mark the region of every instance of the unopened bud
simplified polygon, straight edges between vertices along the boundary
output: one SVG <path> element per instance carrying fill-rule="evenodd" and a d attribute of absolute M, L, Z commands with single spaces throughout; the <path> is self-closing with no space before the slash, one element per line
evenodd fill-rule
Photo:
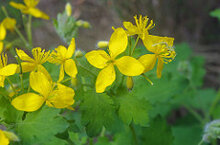
<path fill-rule="evenodd" d="M 91 28 L 91 26 L 89 22 L 85 21 L 84 22 L 82 26 L 82 27 L 87 28 Z"/>
<path fill-rule="evenodd" d="M 71 83 L 73 87 L 76 87 L 77 85 L 77 78 L 71 78 Z"/>
<path fill-rule="evenodd" d="M 100 41 L 97 43 L 97 47 L 100 48 L 104 48 L 108 47 L 109 42 L 107 41 Z"/>
<path fill-rule="evenodd" d="M 79 28 L 80 27 L 83 25 L 83 20 L 78 20 L 77 22 L 76 20 L 76 24 Z"/>
<path fill-rule="evenodd" d="M 80 50 L 76 50 L 75 54 L 76 58 L 79 58 L 83 56 L 83 52 Z"/>
<path fill-rule="evenodd" d="M 71 16 L 72 12 L 72 7 L 70 3 L 67 3 L 65 7 L 65 9 L 67 16 Z"/>
<path fill-rule="evenodd" d="M 126 83 L 128 90 L 132 90 L 134 85 L 133 79 L 130 75 L 129 77 L 128 75 Z"/>

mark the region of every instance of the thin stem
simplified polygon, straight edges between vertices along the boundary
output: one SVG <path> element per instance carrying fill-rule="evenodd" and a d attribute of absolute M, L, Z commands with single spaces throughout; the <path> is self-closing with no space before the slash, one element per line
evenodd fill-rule
<path fill-rule="evenodd" d="M 28 46 L 28 43 L 22 34 L 19 30 L 15 24 L 14 28 L 16 32 L 19 36 L 26 46 Z M 5 16 L 8 17 L 10 16 L 8 14 L 7 11 L 4 6 L 2 6 L 2 10 Z"/>
<path fill-rule="evenodd" d="M 153 85 L 153 82 L 144 74 L 142 74 L 143 77 L 152 85 Z"/>
<path fill-rule="evenodd" d="M 203 124 L 203 118 L 194 110 L 190 107 L 186 105 L 183 106 L 196 118 L 199 122 Z"/>
<path fill-rule="evenodd" d="M 103 137 L 105 136 L 105 132 L 106 130 L 104 126 L 103 126 L 100 136 Z"/>
<path fill-rule="evenodd" d="M 17 92 L 14 86 L 13 85 L 13 84 L 9 78 L 7 76 L 6 78 L 7 80 L 15 94 L 17 94 Z"/>
<path fill-rule="evenodd" d="M 61 81 L 61 83 L 63 83 L 67 82 L 71 80 L 71 78 L 67 78 L 67 79 Z"/>
<path fill-rule="evenodd" d="M 128 40 L 129 46 L 129 51 L 128 55 L 131 56 L 131 37 L 129 37 L 129 42 Z"/>
<path fill-rule="evenodd" d="M 19 77 L 20 77 L 21 86 L 21 90 L 22 92 L 24 87 L 23 82 L 23 73 L 21 63 L 21 61 L 19 57 L 16 57 L 17 61 L 19 65 L 20 71 Z"/>
<path fill-rule="evenodd" d="M 32 24 L 32 15 L 29 15 L 28 18 L 27 31 L 28 40 L 29 42 L 31 48 L 32 46 L 32 28 L 31 30 Z"/>
<path fill-rule="evenodd" d="M 140 37 L 138 36 L 136 40 L 135 44 L 133 48 L 130 56 L 132 56 L 137 45 Z"/>
<path fill-rule="evenodd" d="M 132 124 L 132 122 L 129 126 L 132 133 L 133 138 L 134 142 L 134 145 L 138 145 L 137 136 L 134 128 Z"/>
<path fill-rule="evenodd" d="M 203 143 L 203 138 L 199 143 L 198 145 L 202 145 Z"/>

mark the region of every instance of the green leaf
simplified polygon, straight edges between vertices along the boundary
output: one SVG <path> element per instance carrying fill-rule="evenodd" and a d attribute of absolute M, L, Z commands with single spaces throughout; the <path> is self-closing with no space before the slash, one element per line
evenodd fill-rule
<path fill-rule="evenodd" d="M 81 137 L 79 133 L 69 132 L 67 133 L 69 133 L 69 137 L 72 142 L 76 145 L 85 145 L 87 141 L 87 136 L 83 136 Z"/>
<path fill-rule="evenodd" d="M 123 121 L 125 123 L 128 125 L 133 121 L 134 123 L 142 126 L 146 126 L 147 125 L 149 120 L 148 116 L 148 112 L 150 108 L 150 106 L 149 102 L 143 99 L 139 99 L 132 93 L 130 93 L 126 90 L 118 89 L 120 90 L 120 94 L 116 94 L 118 95 L 116 101 L 117 101 L 119 105 L 119 109 L 118 112 L 119 116 Z"/>
<path fill-rule="evenodd" d="M 24 145 L 36 144 L 47 145 L 50 143 L 50 145 L 56 145 L 57 143 L 62 144 L 60 143 L 65 144 L 63 140 L 60 139 L 55 137 L 55 135 L 64 131 L 68 128 L 68 123 L 59 115 L 60 109 L 46 107 L 46 106 L 42 108 L 42 109 L 32 113 L 28 113 L 24 121 L 20 122 L 17 123 L 17 132 L 20 138 Z"/>
<path fill-rule="evenodd" d="M 89 137 L 90 136 L 91 137 L 99 135 L 104 125 L 107 128 L 111 126 L 112 122 L 114 122 L 115 110 L 115 108 L 113 104 L 113 100 L 107 95 L 103 93 L 102 94 L 98 94 L 93 91 L 91 91 L 84 94 L 84 100 L 82 103 L 80 107 L 82 112 L 82 124 L 86 126 L 86 131 Z"/>
<path fill-rule="evenodd" d="M 142 143 L 142 145 L 148 144 L 151 145 L 172 145 L 173 143 L 174 138 L 171 131 L 171 128 L 167 125 L 166 120 L 165 120 L 160 117 L 158 117 L 156 118 L 150 122 L 150 126 L 148 127 L 143 128 L 142 131 L 141 136 L 140 134 L 140 139 Z"/>
<path fill-rule="evenodd" d="M 219 8 L 217 9 L 216 9 L 210 12 L 210 16 L 218 18 L 220 21 L 220 8 Z"/>

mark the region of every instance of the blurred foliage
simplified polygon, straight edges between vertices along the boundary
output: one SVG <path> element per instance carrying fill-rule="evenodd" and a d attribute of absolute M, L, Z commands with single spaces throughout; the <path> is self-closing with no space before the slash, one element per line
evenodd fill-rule
<path fill-rule="evenodd" d="M 220 9 L 216 9 L 210 12 L 210 16 L 218 18 L 219 22 L 220 20 Z"/>

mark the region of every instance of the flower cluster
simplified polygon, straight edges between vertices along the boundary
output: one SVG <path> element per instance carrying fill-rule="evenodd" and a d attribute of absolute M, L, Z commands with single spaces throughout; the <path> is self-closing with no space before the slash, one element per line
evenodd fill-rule
<path fill-rule="evenodd" d="M 174 38 L 168 37 L 164 37 L 149 35 L 148 30 L 152 29 L 154 26 L 152 19 L 148 25 L 149 17 L 143 17 L 140 15 L 138 20 L 137 16 L 134 17 L 136 24 L 135 26 L 130 22 L 124 22 L 123 24 L 126 30 L 122 28 L 116 28 L 118 29 L 112 28 L 115 30 L 111 36 L 108 46 L 107 52 L 104 50 L 95 50 L 88 52 L 85 56 L 90 64 L 97 68 L 102 69 L 99 73 L 96 80 L 96 92 L 101 93 L 105 91 L 106 87 L 112 85 L 116 78 L 115 70 L 114 66 L 117 66 L 118 70 L 124 75 L 129 77 L 127 82 L 132 82 L 132 76 L 137 76 L 149 71 L 153 69 L 157 60 L 157 75 L 160 79 L 164 63 L 168 63 L 174 59 L 176 54 L 173 48 L 173 44 Z M 152 53 L 143 55 L 138 58 L 131 57 L 132 56 L 138 41 L 140 37 L 141 38 L 146 49 Z M 129 54 L 124 56 L 119 55 L 126 51 L 128 43 L 128 37 L 132 37 L 134 35 L 138 35 L 137 38 L 136 43 L 132 51 L 130 47 Z"/>

